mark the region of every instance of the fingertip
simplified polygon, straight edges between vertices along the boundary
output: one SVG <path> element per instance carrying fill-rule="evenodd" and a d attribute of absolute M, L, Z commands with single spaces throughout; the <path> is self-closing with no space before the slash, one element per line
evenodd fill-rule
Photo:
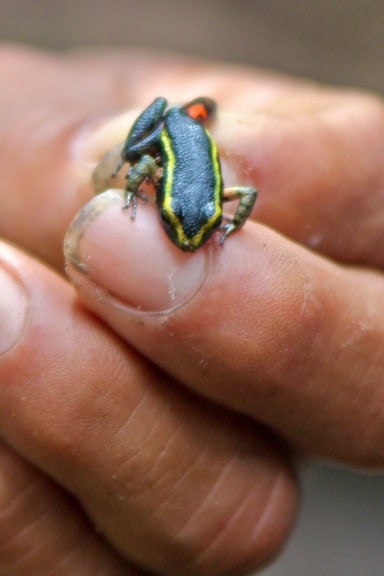
<path fill-rule="evenodd" d="M 80 211 L 67 232 L 64 248 L 68 264 L 68 271 L 71 276 L 71 266 L 86 273 L 93 282 L 119 300 L 120 304 L 144 312 L 161 312 L 178 307 L 190 299 L 199 289 L 203 283 L 207 273 L 207 251 L 203 249 L 191 254 L 183 252 L 172 244 L 161 228 L 154 205 L 139 203 L 135 219 L 130 218 L 129 210 L 122 210 L 123 204 L 121 192 L 110 190 L 97 196 Z"/>

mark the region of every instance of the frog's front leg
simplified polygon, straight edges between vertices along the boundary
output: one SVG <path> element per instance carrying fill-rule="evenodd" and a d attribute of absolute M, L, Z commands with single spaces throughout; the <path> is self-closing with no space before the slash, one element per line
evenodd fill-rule
<path fill-rule="evenodd" d="M 139 187 L 144 180 L 153 182 L 156 185 L 158 177 L 159 166 L 156 161 L 152 156 L 147 154 L 147 155 L 142 156 L 138 162 L 130 167 L 126 176 L 126 184 L 124 192 L 124 204 L 123 209 L 127 209 L 131 206 L 132 207 L 131 214 L 131 219 L 136 218 L 137 204 L 137 196 L 146 199 L 145 196 L 141 195 L 139 191 Z"/>
<path fill-rule="evenodd" d="M 245 223 L 251 213 L 257 197 L 257 190 L 251 187 L 236 186 L 224 189 L 222 197 L 223 202 L 231 201 L 239 199 L 239 201 L 236 212 L 231 220 L 226 224 L 221 226 L 220 229 L 224 231 L 220 239 L 221 245 L 227 237 L 235 231 L 241 228 Z"/>

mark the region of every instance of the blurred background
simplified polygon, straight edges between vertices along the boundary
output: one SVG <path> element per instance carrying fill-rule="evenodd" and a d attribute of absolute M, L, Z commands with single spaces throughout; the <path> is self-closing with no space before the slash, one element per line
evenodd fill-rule
<path fill-rule="evenodd" d="M 295 74 L 310 76 L 326 82 L 357 85 L 384 92 L 384 75 L 382 69 L 382 59 L 384 51 L 384 2 L 377 0 L 240 0 L 101 0 L 0 0 L 0 33 L 2 40 L 16 40 L 48 47 L 63 48 L 97 44 L 146 45 L 214 58 L 242 62 L 275 68 Z"/>
<path fill-rule="evenodd" d="M 384 53 L 384 2 L 380 0 L 289 0 L 195 0 L 188 2 L 180 0 L 57 0 L 53 2 L 46 0 L 0 0 L 0 38 L 4 41 L 21 42 L 49 48 L 60 49 L 99 45 L 142 46 L 217 59 L 266 67 L 335 84 L 356 86 L 384 93 L 383 57 Z M 301 470 L 303 505 L 298 524 L 285 551 L 274 564 L 262 572 L 262 576 L 384 576 L 384 476 L 369 476 L 317 463 L 309 463 Z"/>

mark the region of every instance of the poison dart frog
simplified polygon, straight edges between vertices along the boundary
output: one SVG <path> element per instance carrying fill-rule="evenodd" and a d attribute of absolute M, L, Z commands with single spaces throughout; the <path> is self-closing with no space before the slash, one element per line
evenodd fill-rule
<path fill-rule="evenodd" d="M 158 97 L 138 116 L 131 128 L 123 145 L 120 161 L 111 176 L 115 176 L 126 162 L 130 164 L 126 179 L 124 195 L 124 208 L 132 207 L 131 218 L 136 216 L 137 196 L 141 196 L 139 188 L 144 181 L 153 183 L 156 191 L 156 204 L 164 230 L 175 245 L 185 251 L 194 251 L 203 245 L 216 229 L 221 229 L 220 244 L 232 233 L 242 227 L 252 211 L 258 193 L 254 188 L 239 186 L 224 189 L 219 156 L 215 142 L 204 126 L 212 117 L 216 110 L 216 104 L 212 99 L 205 97 L 196 98 L 184 105 L 168 107 L 166 98 Z M 239 200 L 237 209 L 231 220 L 223 224 L 222 205 L 224 201 Z"/>

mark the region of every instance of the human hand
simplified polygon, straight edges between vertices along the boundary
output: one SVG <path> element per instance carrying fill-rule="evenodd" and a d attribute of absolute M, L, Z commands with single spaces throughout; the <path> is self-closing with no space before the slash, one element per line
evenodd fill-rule
<path fill-rule="evenodd" d="M 35 61 L 36 100 L 42 97 L 38 71 L 47 66 L 58 72 L 50 95 L 43 87 L 51 118 L 25 110 L 5 119 L 10 125 L 2 140 L 3 207 L 0 225 L 4 236 L 60 269 L 62 236 L 71 216 L 90 194 L 89 182 L 92 166 L 102 153 L 124 137 L 132 115 L 79 131 L 86 113 L 102 113 L 123 104 L 142 107 L 159 93 L 181 102 L 203 93 L 218 99 L 223 111 L 213 129 L 233 183 L 256 185 L 261 191 L 254 217 L 281 232 L 284 236 L 252 221 L 221 248 L 214 242 L 194 255 L 180 253 L 163 234 L 153 209 L 139 205 L 136 222 L 131 223 L 115 192 L 98 196 L 83 210 L 67 237 L 68 270 L 84 303 L 111 327 L 110 331 L 81 308 L 66 282 L 29 257 L 3 245 L 2 262 L 12 267 L 23 286 L 24 307 L 16 304 L 14 288 L 6 301 L 19 311 L 9 333 L 16 342 L 16 326 L 23 327 L 22 339 L 1 359 L 0 428 L 4 442 L 2 463 L 3 502 L 12 502 L 26 484 L 35 486 L 0 526 L 15 531 L 31 518 L 31 501 L 47 506 L 43 521 L 17 537 L 0 557 L 9 574 L 69 574 L 125 574 L 130 574 L 127 561 L 164 574 L 215 574 L 246 571 L 261 564 L 282 545 L 295 514 L 297 493 L 285 446 L 286 442 L 304 451 L 362 465 L 382 464 L 380 396 L 380 287 L 380 218 L 378 210 L 382 192 L 382 106 L 377 100 L 362 95 L 322 91 L 319 87 L 244 71 L 158 62 L 130 62 L 128 78 L 125 60 L 85 57 L 58 62 Z M 371 266 L 373 271 L 345 268 L 344 263 Z M 15 544 L 33 556 L 16 556 Z M 181 73 L 192 79 L 180 86 Z M 25 107 L 37 108 L 31 97 Z M 310 244 L 318 254 L 299 246 Z M 278 444 L 268 430 L 282 440 Z"/>

